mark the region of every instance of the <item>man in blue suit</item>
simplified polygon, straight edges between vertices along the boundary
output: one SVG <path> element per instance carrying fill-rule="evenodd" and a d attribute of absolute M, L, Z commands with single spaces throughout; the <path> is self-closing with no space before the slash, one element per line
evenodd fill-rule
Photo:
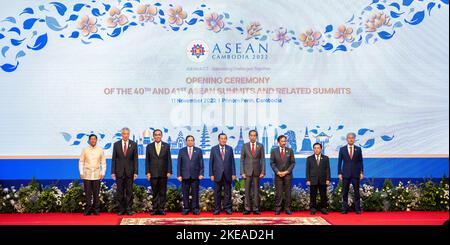
<path fill-rule="evenodd" d="M 354 200 L 355 210 L 356 214 L 361 214 L 360 195 L 360 181 L 364 178 L 363 159 L 362 152 L 360 147 L 354 145 L 356 135 L 353 133 L 347 133 L 347 145 L 341 148 L 340 148 L 338 160 L 338 172 L 339 180 L 343 182 L 343 203 L 342 214 L 347 214 L 348 210 L 348 195 L 350 184 L 352 184 L 354 191 Z"/>
<path fill-rule="evenodd" d="M 202 150 L 198 147 L 194 147 L 194 143 L 195 139 L 191 134 L 186 137 L 186 144 L 187 146 L 179 150 L 177 165 L 177 178 L 182 184 L 183 206 L 182 214 L 187 215 L 191 210 L 194 215 L 200 215 L 199 202 L 199 182 L 203 179 L 204 175 L 204 163 Z M 192 201 L 191 206 L 189 198 L 190 194 L 192 197 Z"/>
<path fill-rule="evenodd" d="M 209 167 L 209 171 L 211 180 L 214 181 L 214 192 L 215 208 L 213 214 L 216 215 L 220 214 L 221 208 L 221 196 L 222 188 L 224 191 L 224 209 L 227 215 L 232 214 L 232 210 L 231 193 L 232 183 L 236 178 L 235 160 L 234 158 L 233 147 L 226 145 L 227 141 L 227 135 L 223 133 L 218 134 L 219 145 L 212 147 L 210 154 Z"/>

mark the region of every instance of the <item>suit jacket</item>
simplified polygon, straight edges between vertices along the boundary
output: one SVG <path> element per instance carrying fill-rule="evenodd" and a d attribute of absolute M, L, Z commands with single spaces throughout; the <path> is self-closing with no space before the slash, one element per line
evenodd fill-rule
<path fill-rule="evenodd" d="M 177 165 L 177 176 L 180 177 L 180 176 L 184 179 L 199 179 L 199 175 L 204 176 L 204 166 L 203 153 L 201 149 L 197 147 L 193 147 L 192 158 L 193 159 L 189 159 L 188 147 L 183 148 L 179 150 Z"/>
<path fill-rule="evenodd" d="M 123 151 L 122 140 L 118 140 L 120 141 L 115 142 L 113 146 L 112 162 L 111 173 L 116 175 L 117 179 L 125 176 L 128 177 L 133 177 L 134 174 L 138 174 L 138 148 L 136 143 L 130 140 L 129 139 L 126 157 Z"/>
<path fill-rule="evenodd" d="M 306 161 L 306 179 L 311 182 L 311 185 L 326 185 L 326 181 L 328 180 L 329 182 L 331 176 L 330 169 L 330 164 L 328 156 L 321 154 L 320 157 L 320 161 L 318 165 L 316 159 L 316 158 L 314 154 L 310 156 L 309 156 Z"/>
<path fill-rule="evenodd" d="M 254 175 L 259 176 L 260 174 L 264 174 L 265 176 L 265 155 L 264 146 L 256 141 L 255 146 L 255 157 L 252 156 L 252 154 L 250 142 L 244 144 L 241 150 L 240 166 L 240 170 L 241 174 L 245 174 L 245 175 L 250 177 Z"/>
<path fill-rule="evenodd" d="M 234 154 L 232 146 L 225 145 L 225 153 L 224 160 L 222 160 L 220 149 L 220 144 L 215 146 L 211 148 L 209 163 L 209 175 L 215 178 L 214 182 L 220 182 L 222 179 L 223 175 L 228 183 L 232 181 L 232 176 L 236 176 L 236 171 Z"/>
<path fill-rule="evenodd" d="M 351 160 L 348 150 L 347 145 L 345 146 L 340 148 L 339 152 L 338 163 L 338 174 L 340 174 L 345 178 L 358 178 L 359 180 L 360 174 L 364 172 L 363 163 L 363 158 L 362 151 L 360 147 L 354 145 L 354 148 L 353 157 Z"/>
<path fill-rule="evenodd" d="M 146 152 L 146 174 L 150 173 L 152 178 L 166 178 L 168 173 L 172 174 L 172 162 L 170 148 L 169 144 L 165 143 L 166 142 L 161 142 L 161 147 L 159 156 L 157 155 L 156 150 L 155 142 L 150 143 L 152 144 L 147 145 Z"/>
<path fill-rule="evenodd" d="M 279 172 L 288 171 L 291 175 L 295 165 L 295 158 L 293 150 L 290 148 L 285 147 L 285 155 L 283 160 L 281 157 L 280 147 L 277 147 L 271 150 L 270 163 L 271 167 L 276 175 Z"/>

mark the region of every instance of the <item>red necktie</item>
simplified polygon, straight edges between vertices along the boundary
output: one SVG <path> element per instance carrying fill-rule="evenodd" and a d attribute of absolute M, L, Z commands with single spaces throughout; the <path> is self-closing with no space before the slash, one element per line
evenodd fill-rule
<path fill-rule="evenodd" d="M 126 157 L 127 151 L 127 144 L 128 143 L 124 142 L 124 149 L 123 150 L 125 158 Z"/>
<path fill-rule="evenodd" d="M 254 143 L 252 143 L 252 149 L 251 147 L 252 155 L 254 158 L 255 156 L 255 152 Z"/>
<path fill-rule="evenodd" d="M 281 151 L 281 159 L 284 160 L 285 153 L 284 152 L 284 148 L 282 148 Z"/>
<path fill-rule="evenodd" d="M 224 149 L 222 146 L 221 151 L 221 156 L 223 161 L 224 161 L 224 157 L 225 157 L 224 153 Z"/>
<path fill-rule="evenodd" d="M 354 158 L 353 157 L 353 148 L 354 147 L 350 146 L 350 152 L 349 156 L 350 154 L 350 159 Z"/>

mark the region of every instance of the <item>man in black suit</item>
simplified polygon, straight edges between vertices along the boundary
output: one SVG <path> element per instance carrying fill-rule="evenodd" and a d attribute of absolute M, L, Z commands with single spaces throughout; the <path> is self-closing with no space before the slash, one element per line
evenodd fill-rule
<path fill-rule="evenodd" d="M 259 215 L 261 214 L 259 209 L 260 207 L 260 181 L 265 175 L 265 166 L 266 164 L 264 147 L 262 144 L 257 142 L 257 136 L 258 134 L 256 130 L 249 130 L 249 136 L 250 142 L 244 144 L 241 150 L 240 167 L 240 173 L 243 179 L 245 179 L 245 193 L 244 210 L 243 214 L 248 215 L 253 210 L 253 214 Z"/>
<path fill-rule="evenodd" d="M 275 214 L 279 215 L 281 211 L 283 199 L 284 199 L 284 205 L 286 214 L 291 215 L 292 213 L 290 209 L 291 203 L 292 176 L 292 172 L 295 165 L 295 160 L 294 151 L 290 148 L 286 148 L 286 136 L 280 135 L 277 140 L 280 147 L 273 148 L 271 152 L 270 163 L 275 175 L 274 181 L 275 189 Z"/>
<path fill-rule="evenodd" d="M 224 202 L 224 209 L 226 214 L 231 215 L 232 213 L 232 204 L 231 197 L 232 181 L 236 180 L 236 175 L 235 162 L 233 148 L 227 144 L 227 135 L 224 133 L 220 133 L 218 136 L 219 144 L 211 148 L 209 164 L 209 172 L 210 178 L 214 183 L 214 200 L 215 202 L 213 215 L 219 215 L 222 208 L 221 203 L 222 190 L 223 190 Z"/>
<path fill-rule="evenodd" d="M 314 154 L 308 157 L 306 163 L 306 173 L 307 185 L 310 186 L 310 213 L 314 214 L 318 211 L 317 202 L 317 193 L 319 190 L 320 196 L 320 212 L 323 214 L 328 214 L 328 210 L 327 187 L 330 183 L 330 165 L 328 156 L 322 154 L 322 145 L 318 143 L 313 144 Z"/>
<path fill-rule="evenodd" d="M 356 135 L 353 133 L 347 133 L 347 145 L 340 148 L 338 160 L 338 172 L 339 180 L 343 182 L 343 203 L 342 214 L 347 214 L 348 210 L 348 195 L 350 184 L 352 184 L 354 189 L 354 200 L 355 210 L 356 214 L 361 214 L 360 195 L 360 181 L 364 178 L 364 174 L 363 161 L 362 151 L 360 147 L 354 145 Z"/>
<path fill-rule="evenodd" d="M 112 179 L 116 181 L 117 187 L 117 191 L 116 195 L 117 201 L 119 205 L 119 215 L 124 215 L 125 213 L 129 215 L 133 214 L 132 208 L 133 194 L 133 182 L 137 179 L 138 175 L 138 148 L 136 143 L 130 140 L 129 141 L 130 130 L 126 127 L 121 130 L 122 139 L 114 144 L 113 148 L 112 161 L 112 167 L 111 171 L 112 175 Z"/>
<path fill-rule="evenodd" d="M 177 163 L 177 179 L 182 183 L 183 207 L 182 214 L 185 215 L 189 214 L 190 210 L 194 215 L 200 215 L 199 200 L 199 190 L 200 182 L 204 177 L 204 166 L 203 153 L 201 149 L 193 145 L 195 140 L 192 135 L 188 135 L 185 140 L 187 146 L 183 148 L 179 151 Z M 190 201 L 190 196 L 192 197 Z"/>
<path fill-rule="evenodd" d="M 153 194 L 153 206 L 152 215 L 164 215 L 165 213 L 164 209 L 165 209 L 167 190 L 167 179 L 171 176 L 172 172 L 172 162 L 170 149 L 170 145 L 162 141 L 162 131 L 158 129 L 153 131 L 154 142 L 148 145 L 146 149 L 146 176 L 148 181 L 150 181 Z"/>

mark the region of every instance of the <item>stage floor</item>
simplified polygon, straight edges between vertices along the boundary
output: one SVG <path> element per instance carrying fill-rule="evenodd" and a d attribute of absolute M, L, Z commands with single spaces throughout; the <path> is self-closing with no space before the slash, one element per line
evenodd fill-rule
<path fill-rule="evenodd" d="M 262 218 L 267 217 L 281 219 L 284 217 L 299 217 L 303 218 L 312 217 L 320 217 L 329 224 L 334 225 L 442 225 L 445 221 L 449 219 L 449 212 L 425 212 L 421 211 L 401 212 L 364 212 L 361 216 L 351 213 L 344 215 L 337 212 L 333 212 L 327 215 L 311 215 L 305 212 L 294 212 L 291 216 L 283 214 L 279 216 L 275 216 L 273 212 L 263 212 L 262 215 L 251 215 L 245 216 L 241 213 L 234 212 L 231 216 L 223 214 L 216 216 L 209 212 L 204 212 L 199 216 L 195 216 L 191 214 L 187 216 L 182 215 L 179 213 L 169 213 L 165 216 L 155 216 L 145 213 L 141 213 L 130 216 L 121 216 L 111 213 L 103 213 L 99 216 L 85 216 L 80 213 L 72 213 L 68 214 L 64 213 L 28 214 L 0 214 L 0 225 L 119 225 L 123 218 L 133 218 L 137 219 L 144 218 L 162 218 L 188 218 L 192 219 L 205 218 L 210 218 L 219 219 L 232 217 L 233 218 Z"/>

